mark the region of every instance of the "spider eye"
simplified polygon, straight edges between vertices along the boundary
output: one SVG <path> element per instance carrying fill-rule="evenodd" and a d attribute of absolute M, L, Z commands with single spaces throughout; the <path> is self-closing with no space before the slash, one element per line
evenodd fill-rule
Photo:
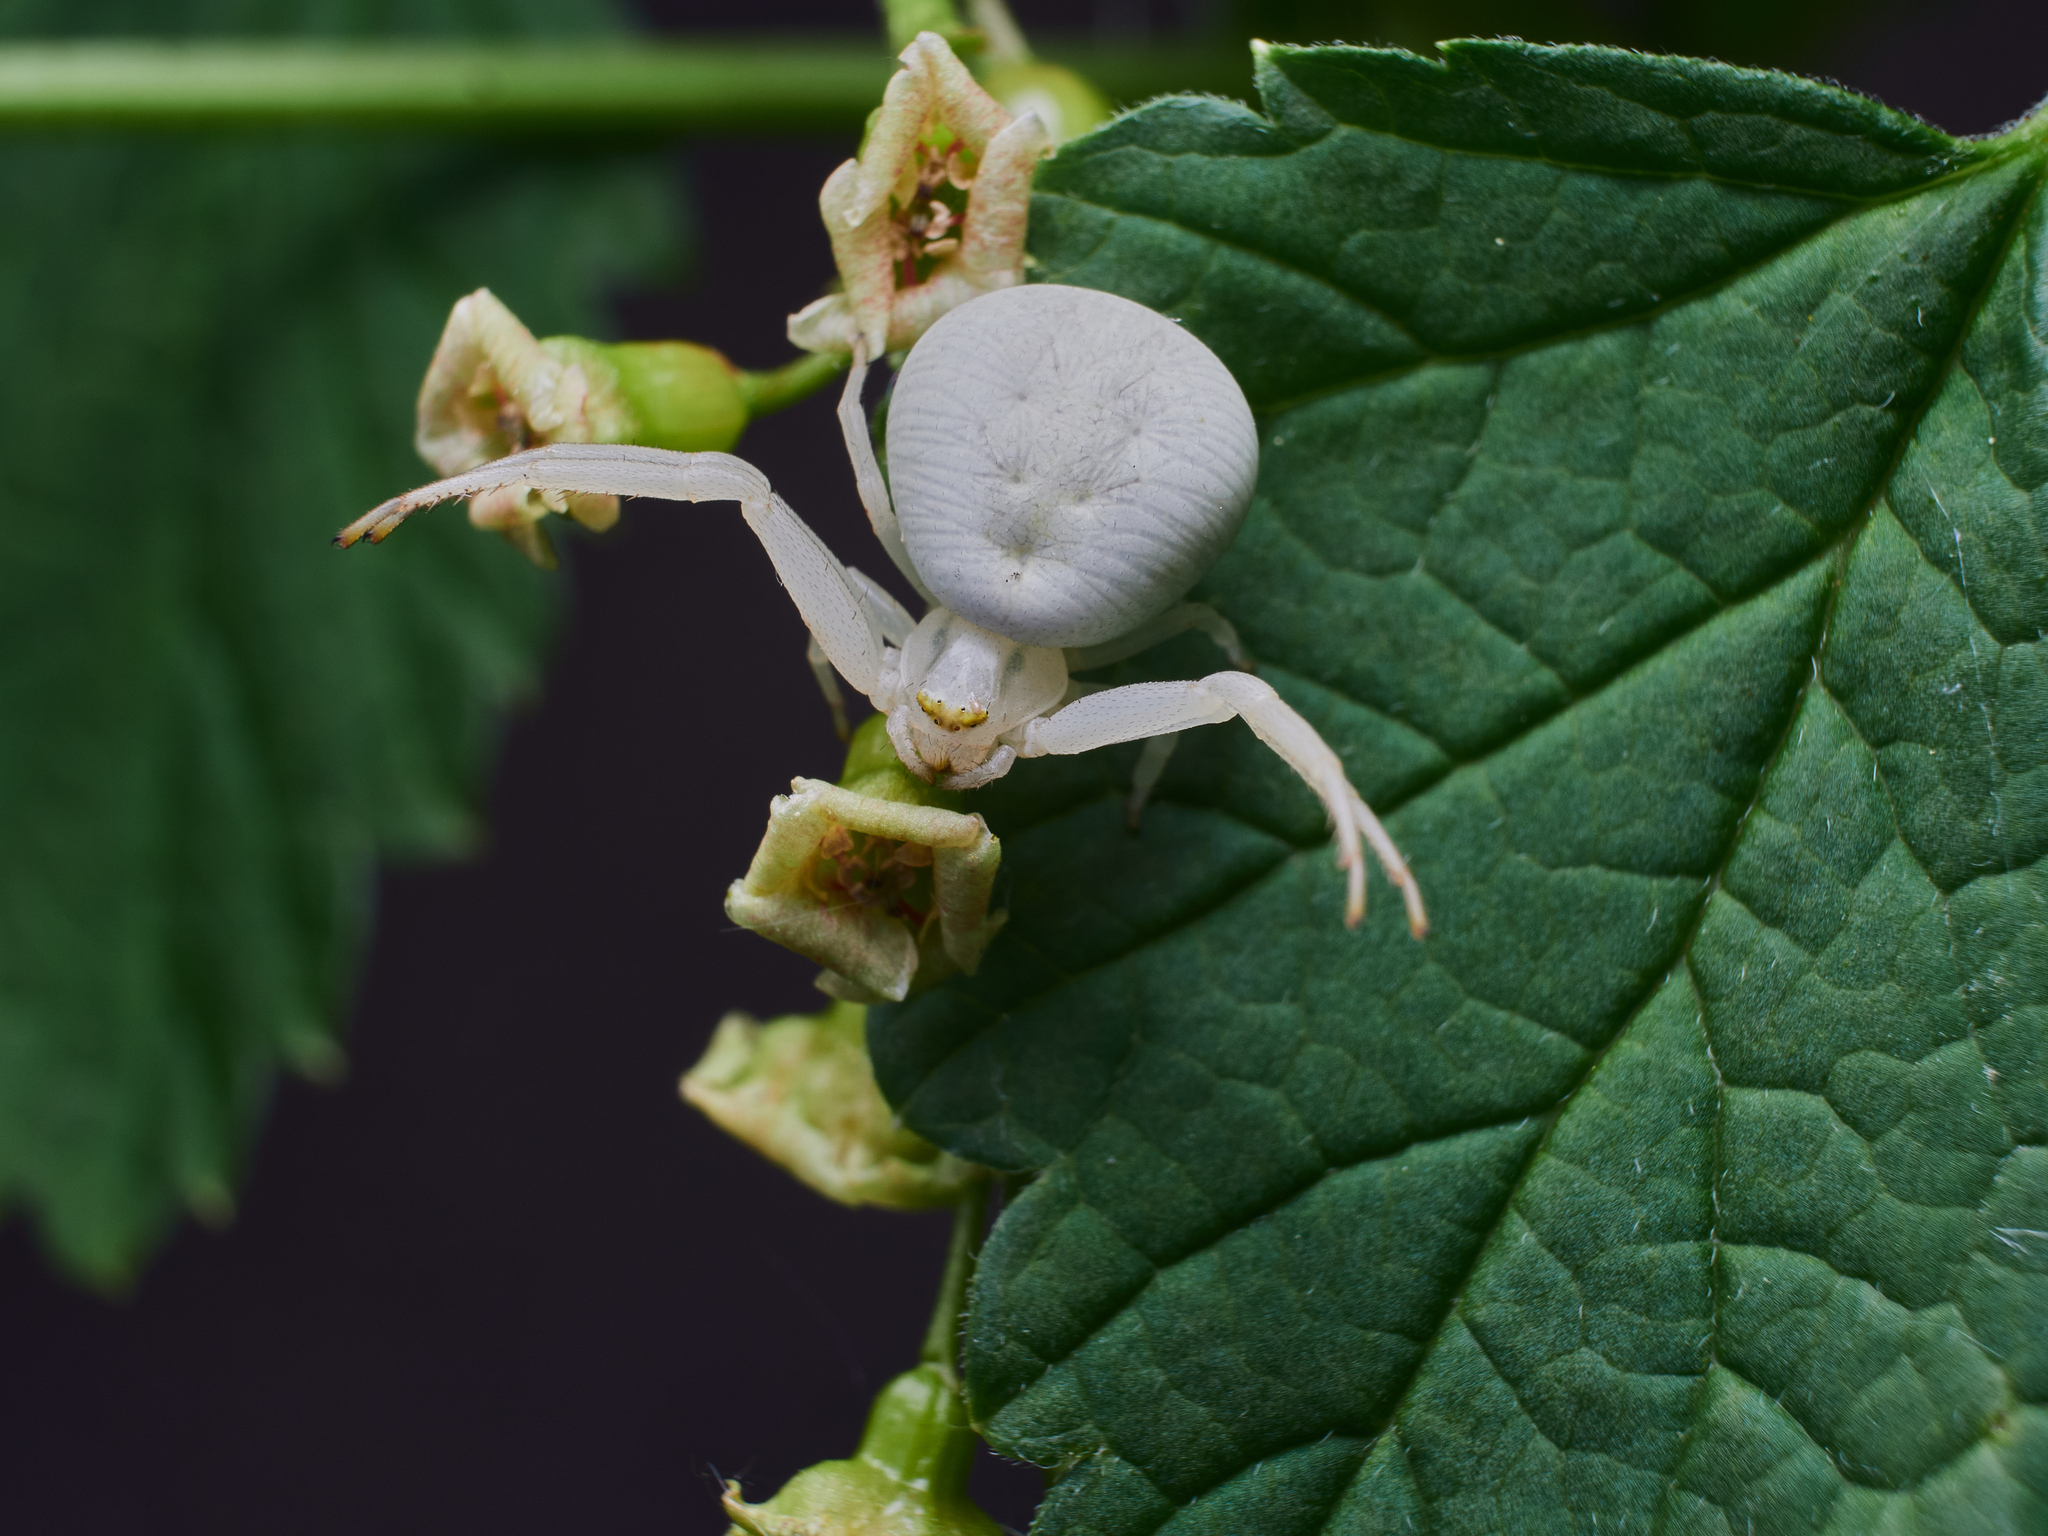
<path fill-rule="evenodd" d="M 970 700 L 965 706 L 953 706 L 921 689 L 916 695 L 916 701 L 922 710 L 935 724 L 948 731 L 967 730 L 985 723 L 989 717 L 989 710 L 977 701 Z"/>

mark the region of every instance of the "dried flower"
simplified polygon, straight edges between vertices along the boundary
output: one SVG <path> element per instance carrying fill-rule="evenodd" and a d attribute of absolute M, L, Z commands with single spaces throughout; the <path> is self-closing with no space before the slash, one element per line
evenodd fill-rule
<path fill-rule="evenodd" d="M 722 1019 L 704 1056 L 680 1082 L 682 1096 L 729 1133 L 792 1172 L 805 1183 L 839 1203 L 914 1210 L 953 1205 L 985 1170 L 944 1152 L 901 1126 L 875 1084 L 865 1044 L 865 1007 L 841 1001 L 820 1015 L 782 1017 L 763 1025 L 744 1013 L 731 1012 Z"/>
<path fill-rule="evenodd" d="M 946 807 L 955 798 L 920 782 L 902 766 L 887 738 L 885 721 L 874 715 L 854 734 L 841 787 L 801 777 L 792 781 L 792 795 L 773 800 L 767 832 L 745 876 L 730 886 L 725 907 L 730 918 L 828 967 L 819 984 L 832 995 L 865 1002 L 898 1000 L 956 971 L 973 972 L 1004 917 L 988 908 L 1002 850 L 982 819 Z"/>
<path fill-rule="evenodd" d="M 681 342 L 606 345 L 567 335 L 538 340 L 490 290 L 480 289 L 455 304 L 419 392 L 415 447 L 442 476 L 459 474 L 510 454 L 550 443 L 632 442 L 687 451 L 730 449 L 748 420 L 744 378 L 712 349 Z M 471 523 L 498 531 L 539 565 L 555 563 L 540 522 L 551 513 L 565 514 L 597 532 L 611 526 L 621 513 L 618 497 L 541 491 L 512 485 L 471 498 Z"/>
<path fill-rule="evenodd" d="M 542 344 L 488 289 L 480 289 L 455 304 L 420 390 L 415 445 L 424 459 L 445 477 L 546 442 L 617 441 L 623 436 L 629 414 L 611 382 L 559 344 Z M 497 530 L 538 563 L 552 564 L 552 554 L 536 524 L 550 512 L 564 512 L 596 530 L 612 525 L 620 514 L 617 497 L 546 494 L 524 487 L 508 487 L 473 497 L 469 515 L 475 526 Z"/>

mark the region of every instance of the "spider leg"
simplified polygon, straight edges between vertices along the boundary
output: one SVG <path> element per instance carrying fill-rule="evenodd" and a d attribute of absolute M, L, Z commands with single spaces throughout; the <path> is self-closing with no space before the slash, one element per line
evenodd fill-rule
<path fill-rule="evenodd" d="M 1087 671 L 1126 659 L 1191 629 L 1204 633 L 1220 648 L 1231 665 L 1246 672 L 1254 669 L 1233 625 L 1212 607 L 1202 603 L 1184 602 L 1124 635 L 1093 646 L 1069 649 L 1065 652 L 1069 671 Z"/>
<path fill-rule="evenodd" d="M 1428 922 L 1417 884 L 1393 841 L 1344 774 L 1341 761 L 1318 733 L 1262 680 L 1242 672 L 1220 672 L 1196 681 L 1141 683 L 1092 694 L 1025 725 L 1020 756 L 1076 753 L 1116 742 L 1153 737 L 1238 716 L 1315 791 L 1334 825 L 1340 865 L 1347 873 L 1346 923 L 1355 927 L 1365 916 L 1365 885 L 1362 840 L 1372 846 L 1392 883 L 1402 892 L 1410 929 L 1418 938 L 1427 934 Z"/>
<path fill-rule="evenodd" d="M 892 561 L 928 605 L 938 605 L 910 562 L 890 496 L 877 460 L 861 398 L 869 364 L 866 339 L 857 337 L 853 343 L 852 360 L 837 412 L 861 499 L 877 538 Z"/>
<path fill-rule="evenodd" d="M 1179 741 L 1178 730 L 1145 738 L 1145 743 L 1133 772 L 1132 785 L 1126 800 L 1125 819 L 1127 828 L 1134 833 L 1140 828 L 1144 809 L 1164 772 Z M 1061 707 L 1088 696 L 1110 691 L 1110 686 L 1070 679 Z M 1088 652 L 1069 650 L 1066 654 L 1070 659 Z"/>
<path fill-rule="evenodd" d="M 917 622 L 892 594 L 857 568 L 849 566 L 845 569 L 862 595 L 885 641 L 899 647 L 909 638 Z"/>
<path fill-rule="evenodd" d="M 867 594 L 821 540 L 772 489 L 758 469 L 737 457 L 720 453 L 683 453 L 631 445 L 556 444 L 522 453 L 428 485 L 385 502 L 342 530 L 334 541 L 344 548 L 365 537 L 378 543 L 413 512 L 442 502 L 519 484 L 545 492 L 639 496 L 688 501 L 736 501 L 821 650 L 839 672 L 863 694 L 871 694 L 880 680 L 885 645 Z"/>
<path fill-rule="evenodd" d="M 1146 738 L 1133 774 L 1132 786 L 1126 804 L 1125 823 L 1133 833 L 1139 828 L 1144 808 L 1167 766 L 1180 738 L 1177 731 Z"/>
<path fill-rule="evenodd" d="M 942 789 L 962 791 L 980 787 L 1005 775 L 1013 765 L 1018 755 L 1015 749 L 1007 743 L 999 743 L 987 758 L 976 767 L 959 772 L 943 775 L 936 781 Z"/>
<path fill-rule="evenodd" d="M 844 697 L 829 659 L 813 635 L 809 638 L 806 649 L 806 659 L 818 684 L 831 715 L 836 738 L 843 743 L 850 741 L 851 729 Z"/>
<path fill-rule="evenodd" d="M 909 705 L 899 705 L 888 713 L 886 724 L 887 733 L 899 759 L 907 769 L 927 783 L 934 782 L 933 770 L 925 763 L 912 733 L 913 707 Z"/>
<path fill-rule="evenodd" d="M 900 646 L 914 629 L 916 623 L 888 591 L 856 568 L 848 566 L 844 569 L 859 594 L 885 643 Z M 851 728 L 845 699 L 831 662 L 813 634 L 808 640 L 806 658 L 830 712 L 836 737 L 843 743 L 850 740 Z"/>

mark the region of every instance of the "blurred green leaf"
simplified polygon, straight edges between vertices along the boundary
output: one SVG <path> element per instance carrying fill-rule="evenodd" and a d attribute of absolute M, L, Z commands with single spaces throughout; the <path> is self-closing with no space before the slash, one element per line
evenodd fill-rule
<path fill-rule="evenodd" d="M 1364 932 L 1349 932 L 1316 803 L 1238 724 L 1190 734 L 1135 839 L 1119 825 L 1132 754 L 1026 763 L 977 802 L 1004 839 L 1011 925 L 977 976 L 870 1018 L 879 1081 L 914 1129 L 965 1158 L 1044 1173 L 1003 1216 L 984 1254 L 966 1346 L 971 1402 L 998 1449 L 1059 1470 L 1040 1533 L 2040 1531 L 2048 1516 L 2048 807 L 2048 301 L 2040 139 L 1961 143 L 1848 94 L 1786 77 L 1601 50 L 1472 43 L 1435 62 L 1356 49 L 1273 50 L 1260 73 L 1266 113 L 1190 97 L 1157 103 L 1065 148 L 1041 173 L 1032 229 L 1042 278 L 1113 289 L 1181 318 L 1232 366 L 1260 415 L 1266 450 L 1247 527 L 1198 592 L 1236 622 L 1264 674 L 1326 734 L 1415 863 L 1437 928 L 1418 946 L 1384 891 Z M 1215 665 L 1192 641 L 1157 668 L 1182 677 Z"/>
<path fill-rule="evenodd" d="M 622 156 L 275 133 L 261 138 L 48 138 L 1 143 L 0 437 L 5 443 L 0 583 L 0 1196 L 32 1210 L 61 1262 L 101 1281 L 119 1280 L 183 1205 L 223 1215 L 277 1064 L 332 1069 L 378 856 L 450 855 L 475 845 L 477 798 L 506 702 L 531 688 L 550 624 L 551 590 L 511 550 L 452 519 L 429 521 L 372 560 L 331 549 L 334 527 L 423 473 L 410 451 L 412 395 L 451 301 L 486 282 L 542 330 L 602 331 L 601 282 L 675 253 L 674 217 L 658 167 Z M 457 0 L 400 8 L 363 3 L 151 4 L 9 6 L 8 33 L 359 30 L 507 33 L 600 27 L 605 16 L 581 0 Z"/>

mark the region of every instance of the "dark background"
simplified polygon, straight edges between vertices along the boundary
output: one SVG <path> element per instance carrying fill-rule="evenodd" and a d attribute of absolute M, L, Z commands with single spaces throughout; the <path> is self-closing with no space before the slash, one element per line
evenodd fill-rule
<path fill-rule="evenodd" d="M 571 611 L 544 701 L 512 726 L 491 799 L 492 850 L 468 867 L 391 872 L 350 1036 L 351 1077 L 338 1090 L 283 1084 L 232 1228 L 180 1231 L 131 1296 L 109 1302 L 50 1275 L 18 1220 L 0 1231 L 0 1531 L 29 1533 L 719 1532 L 716 1479 L 739 1475 L 758 1499 L 804 1464 L 851 1451 L 869 1396 L 914 1356 L 940 1262 L 947 1218 L 841 1211 L 723 1136 L 678 1101 L 673 1087 L 727 1007 L 768 1015 L 818 1007 L 809 964 L 727 924 L 718 899 L 758 842 L 768 798 L 798 773 L 835 778 L 840 757 L 823 712 L 753 709 L 762 695 L 808 696 L 800 628 L 758 547 L 729 508 L 641 507 L 611 536 L 570 549 Z M 1271 0 L 1228 14 L 1206 0 L 1016 0 L 1025 26 L 1124 33 L 1236 28 L 1237 35 L 1405 42 L 1478 31 L 1680 48 L 1825 74 L 1958 132 L 1983 132 L 2025 112 L 2048 85 L 2048 9 L 2035 0 L 1882 6 L 1473 3 L 1402 7 Z M 819 291 L 831 268 L 811 193 L 851 144 L 706 142 L 674 152 L 676 187 L 697 209 L 701 258 L 686 288 L 618 296 L 620 335 L 698 339 L 755 368 L 783 361 L 782 316 Z M 826 396 L 753 427 L 743 448 L 836 549 L 875 566 Z M 640 0 L 653 26 L 875 30 L 863 0 L 771 0 L 737 12 L 693 0 Z M 1021 1529 L 1035 1500 L 1038 1473 L 985 1458 L 975 1489 L 996 1516 Z"/>

